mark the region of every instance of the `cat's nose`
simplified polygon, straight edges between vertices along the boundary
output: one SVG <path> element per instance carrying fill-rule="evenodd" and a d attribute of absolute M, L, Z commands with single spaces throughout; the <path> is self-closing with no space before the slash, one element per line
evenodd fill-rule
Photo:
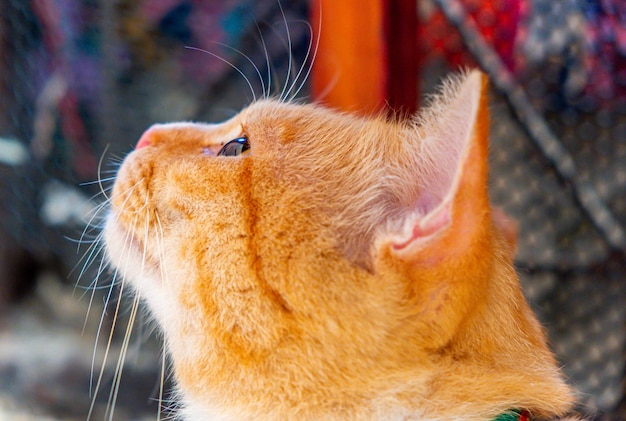
<path fill-rule="evenodd" d="M 137 150 L 150 145 L 151 143 L 151 134 L 152 130 L 149 129 L 143 133 L 135 147 L 136 151 Z"/>

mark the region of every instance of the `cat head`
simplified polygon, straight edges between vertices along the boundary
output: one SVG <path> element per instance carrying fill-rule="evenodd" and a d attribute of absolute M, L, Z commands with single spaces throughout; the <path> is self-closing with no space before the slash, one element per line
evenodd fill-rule
<path fill-rule="evenodd" d="M 457 416 L 461 411 L 487 417 L 518 406 L 546 415 L 563 413 L 572 403 L 541 330 L 524 299 L 512 266 L 510 248 L 491 210 L 487 192 L 488 113 L 485 78 L 477 71 L 448 80 L 429 108 L 413 119 L 361 118 L 315 106 L 265 100 L 254 103 L 222 124 L 174 123 L 150 127 L 120 168 L 111 198 L 112 207 L 105 231 L 109 258 L 148 305 L 162 327 L 182 397 L 197 416 L 266 417 L 370 417 L 380 414 L 419 414 L 429 418 Z"/>

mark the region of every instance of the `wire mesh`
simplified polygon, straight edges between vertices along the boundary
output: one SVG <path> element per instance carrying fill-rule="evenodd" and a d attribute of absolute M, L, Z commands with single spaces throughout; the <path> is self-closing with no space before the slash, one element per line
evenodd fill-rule
<path fill-rule="evenodd" d="M 623 419 L 626 299 L 624 254 L 626 211 L 626 9 L 621 1 L 551 0 L 420 0 L 417 34 L 420 50 L 419 86 L 428 92 L 442 75 L 461 66 L 479 66 L 489 73 L 493 82 L 491 190 L 493 200 L 521 222 L 517 260 L 525 290 L 548 327 L 553 345 L 567 372 L 599 419 Z M 65 285 L 73 285 L 80 270 L 71 272 L 78 258 L 75 244 L 65 238 L 77 238 L 84 227 L 83 214 L 91 209 L 99 186 L 81 183 L 97 180 L 100 157 L 104 163 L 121 159 L 151 123 L 185 119 L 216 121 L 230 116 L 253 97 L 245 81 L 228 63 L 185 45 L 213 52 L 243 71 L 259 94 L 261 82 L 244 54 L 257 64 L 263 80 L 270 76 L 258 37 L 264 38 L 276 84 L 285 78 L 289 55 L 279 2 L 243 0 L 229 2 L 97 0 L 4 0 L 0 6 L 0 298 L 0 310 L 25 293 L 44 269 L 55 272 Z M 9 397 L 65 419 L 84 418 L 89 390 L 83 366 L 77 363 L 30 383 L 23 380 L 16 363 L 0 363 L 0 408 Z M 294 59 L 302 63 L 309 40 L 306 1 L 281 1 L 292 38 Z M 136 383 L 128 383 L 128 394 L 115 418 L 125 419 L 137 411 L 154 415 L 154 404 L 137 407 L 138 395 L 154 396 L 155 372 L 137 367 Z M 65 398 L 41 385 L 63 381 L 70 392 Z M 46 284 L 43 294 L 59 300 L 55 287 Z M 87 285 L 93 272 L 82 275 Z M 54 312 L 57 321 L 66 317 Z"/>
<path fill-rule="evenodd" d="M 547 323 L 553 344 L 571 380 L 583 393 L 582 398 L 590 407 L 618 415 L 623 402 L 625 295 L 623 286 L 626 214 L 626 179 L 625 104 L 626 10 L 621 2 L 553 1 L 542 0 L 524 1 L 501 0 L 477 1 L 436 0 L 432 3 L 422 1 L 420 35 L 424 41 L 424 64 L 438 69 L 463 65 L 478 65 L 490 75 L 494 88 L 492 140 L 492 199 L 520 221 L 519 249 L 516 259 L 527 294 Z"/>

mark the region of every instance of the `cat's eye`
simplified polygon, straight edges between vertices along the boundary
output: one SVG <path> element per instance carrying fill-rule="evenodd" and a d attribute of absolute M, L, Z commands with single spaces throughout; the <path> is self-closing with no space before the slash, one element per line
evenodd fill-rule
<path fill-rule="evenodd" d="M 250 145 L 247 137 L 244 136 L 230 141 L 224 145 L 218 153 L 217 156 L 245 156 L 249 154 L 250 150 Z"/>

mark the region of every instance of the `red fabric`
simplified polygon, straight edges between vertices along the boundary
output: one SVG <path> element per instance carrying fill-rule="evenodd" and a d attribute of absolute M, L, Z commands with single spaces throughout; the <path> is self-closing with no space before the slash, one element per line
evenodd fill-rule
<path fill-rule="evenodd" d="M 514 49 L 523 10 L 523 0 L 461 0 L 468 15 L 472 18 L 485 39 L 499 54 L 503 61 L 511 71 L 515 69 Z M 427 16 L 420 16 L 422 21 L 418 27 L 417 35 L 422 57 L 442 56 L 448 65 L 455 68 L 461 66 L 474 65 L 475 63 L 471 56 L 465 49 L 460 35 L 456 30 L 446 19 L 439 9 L 435 9 Z"/>

